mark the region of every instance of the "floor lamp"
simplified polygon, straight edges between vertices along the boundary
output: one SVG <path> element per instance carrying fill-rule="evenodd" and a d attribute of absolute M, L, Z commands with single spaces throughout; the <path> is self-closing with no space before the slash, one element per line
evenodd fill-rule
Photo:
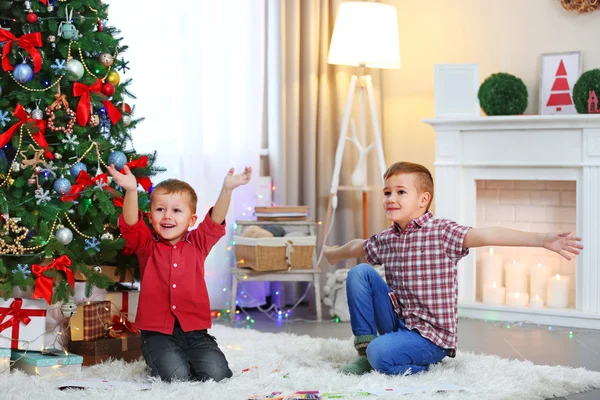
<path fill-rule="evenodd" d="M 380 127 L 377 117 L 371 75 L 365 75 L 365 68 L 400 68 L 397 15 L 395 7 L 385 4 L 369 2 L 350 1 L 340 4 L 329 51 L 328 63 L 333 64 L 360 67 L 360 74 L 351 77 L 335 158 L 335 164 L 330 191 L 329 201 L 325 222 L 323 244 L 324 245 L 332 225 L 337 207 L 337 190 L 361 191 L 363 198 L 363 230 L 365 238 L 367 234 L 367 166 L 367 155 L 373 147 L 373 143 L 367 145 L 366 122 L 366 96 L 369 104 L 372 121 L 374 138 L 381 176 L 386 170 Z M 352 186 L 340 186 L 339 182 L 346 140 L 352 142 L 356 147 L 359 153 L 358 161 L 352 175 Z M 358 84 L 360 93 L 360 138 L 358 137 L 351 115 L 355 91 Z M 352 129 L 352 136 L 348 137 L 349 124 Z"/>

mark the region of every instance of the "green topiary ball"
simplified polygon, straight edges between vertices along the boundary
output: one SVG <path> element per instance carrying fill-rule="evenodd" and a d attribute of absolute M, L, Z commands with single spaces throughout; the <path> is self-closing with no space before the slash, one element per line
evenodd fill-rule
<path fill-rule="evenodd" d="M 478 96 L 481 108 L 488 116 L 503 115 L 518 115 L 523 113 L 527 107 L 528 94 L 527 89 L 522 80 L 510 74 L 504 73 L 496 73 L 487 78 L 482 84 L 479 89 Z"/>
<path fill-rule="evenodd" d="M 573 99 L 577 112 L 581 114 L 588 114 L 588 103 L 589 91 L 594 90 L 597 96 L 600 96 L 600 69 L 595 69 L 584 72 L 579 78 L 573 88 Z"/>

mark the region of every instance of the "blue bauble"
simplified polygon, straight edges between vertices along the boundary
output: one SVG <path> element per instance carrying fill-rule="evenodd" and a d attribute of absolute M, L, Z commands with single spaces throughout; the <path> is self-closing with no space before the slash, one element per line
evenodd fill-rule
<path fill-rule="evenodd" d="M 60 178 L 55 181 L 54 185 L 54 189 L 58 194 L 62 195 L 66 194 L 70 191 L 71 185 L 70 181 L 68 179 L 64 178 Z"/>
<path fill-rule="evenodd" d="M 78 162 L 72 166 L 69 171 L 74 178 L 77 178 L 82 170 L 87 172 L 87 168 L 85 164 L 81 162 Z"/>
<path fill-rule="evenodd" d="M 21 83 L 25 83 L 31 80 L 33 76 L 33 72 L 32 67 L 25 63 L 21 63 L 16 66 L 13 72 L 13 77 L 14 75 L 15 80 Z"/>
<path fill-rule="evenodd" d="M 2 88 L 0 85 L 0 97 L 2 94 Z"/>
<path fill-rule="evenodd" d="M 108 158 L 108 163 L 109 165 L 113 164 L 115 168 L 119 171 L 124 167 L 127 162 L 127 158 L 125 154 L 123 152 L 119 151 L 114 151 L 116 152 L 111 153 Z"/>
<path fill-rule="evenodd" d="M 7 173 L 10 167 L 8 157 L 6 157 L 5 151 L 1 149 L 0 150 L 0 173 Z"/>

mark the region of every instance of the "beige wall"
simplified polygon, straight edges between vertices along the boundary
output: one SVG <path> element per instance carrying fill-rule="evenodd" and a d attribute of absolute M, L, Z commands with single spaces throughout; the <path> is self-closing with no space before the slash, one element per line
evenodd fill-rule
<path fill-rule="evenodd" d="M 527 86 L 529 94 L 529 104 L 526 114 L 538 113 L 538 81 L 541 53 L 581 50 L 583 55 L 583 71 L 600 67 L 600 11 L 580 15 L 563 9 L 558 0 L 433 0 L 427 1 L 383 0 L 398 9 L 401 56 L 401 70 L 384 70 L 381 83 L 383 102 L 383 131 L 387 163 L 403 160 L 421 163 L 433 170 L 435 139 L 433 129 L 420 121 L 434 116 L 434 102 L 433 69 L 435 63 L 479 63 L 481 81 L 494 72 L 508 72 L 521 78 Z"/>

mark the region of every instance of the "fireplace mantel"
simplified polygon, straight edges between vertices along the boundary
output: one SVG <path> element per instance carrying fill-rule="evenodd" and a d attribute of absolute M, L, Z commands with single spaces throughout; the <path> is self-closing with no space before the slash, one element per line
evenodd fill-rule
<path fill-rule="evenodd" d="M 540 323 L 600 329 L 600 115 L 580 115 L 550 116 L 528 115 L 521 116 L 481 117 L 466 119 L 427 119 L 423 121 L 434 128 L 436 136 L 435 181 L 436 188 L 435 205 L 436 216 L 449 218 L 466 225 L 476 226 L 476 180 L 525 180 L 576 181 L 577 234 L 582 236 L 585 249 L 577 259 L 576 282 L 576 309 L 535 309 L 485 305 L 476 301 L 475 257 L 472 252 L 459 263 L 459 315 L 480 318 L 494 318 L 502 320 L 524 320 Z"/>

